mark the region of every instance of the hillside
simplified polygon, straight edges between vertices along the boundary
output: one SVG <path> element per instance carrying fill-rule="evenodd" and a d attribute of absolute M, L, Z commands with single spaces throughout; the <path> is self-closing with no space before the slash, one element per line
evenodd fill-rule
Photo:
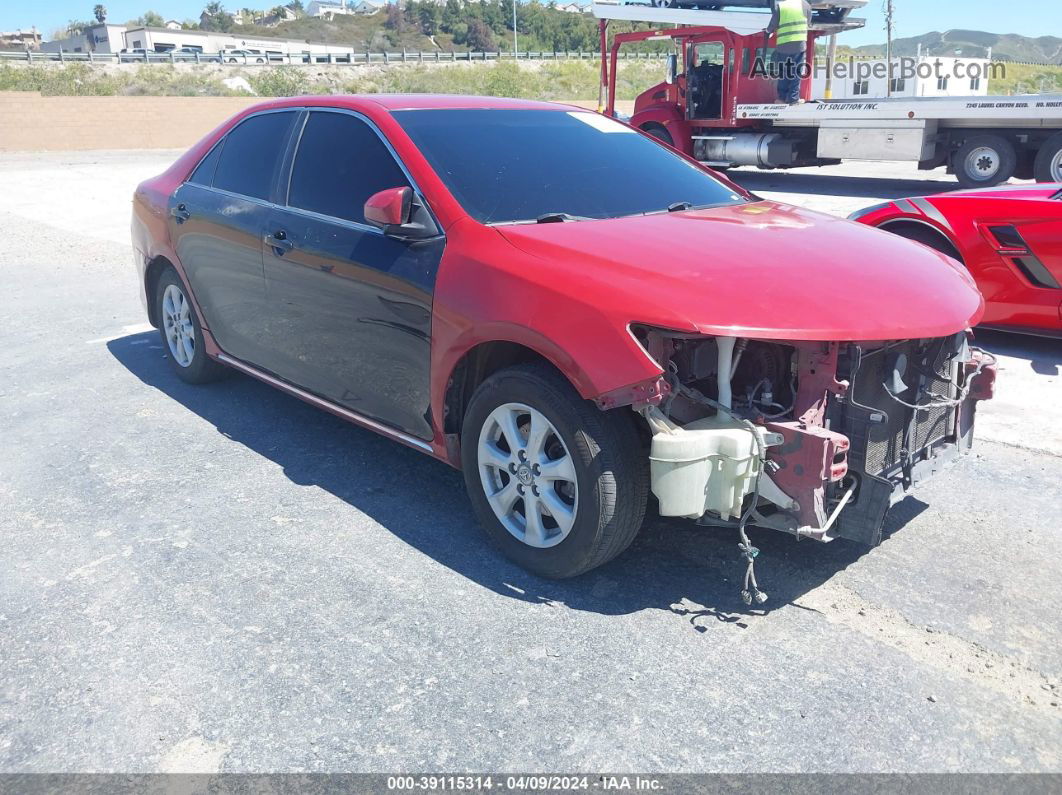
<path fill-rule="evenodd" d="M 986 57 L 990 48 L 993 58 L 1001 60 L 1056 64 L 1062 63 L 1062 38 L 1048 36 L 1033 38 L 1012 34 L 995 34 L 987 32 L 955 29 L 943 32 L 932 32 L 914 37 L 896 39 L 893 43 L 894 54 L 901 56 L 915 56 L 920 44 L 923 54 L 938 56 L 948 56 L 958 54 L 969 57 Z M 879 56 L 884 55 L 886 45 L 880 44 L 854 48 L 858 55 Z"/>
<path fill-rule="evenodd" d="M 283 23 L 271 28 L 256 26 L 236 26 L 232 32 L 250 37 L 276 37 L 348 46 L 360 50 L 459 51 L 510 50 L 512 46 L 512 4 L 497 0 L 463 4 L 453 0 L 441 6 L 431 1 L 405 0 L 400 8 L 392 4 L 372 15 L 338 16 L 331 20 L 306 17 Z M 520 51 L 596 51 L 599 45 L 597 19 L 585 14 L 569 13 L 537 3 L 518 3 L 517 8 Z M 647 23 L 613 23 L 612 30 L 618 32 L 649 28 Z M 658 50 L 665 46 L 657 41 L 631 45 L 632 50 Z"/>

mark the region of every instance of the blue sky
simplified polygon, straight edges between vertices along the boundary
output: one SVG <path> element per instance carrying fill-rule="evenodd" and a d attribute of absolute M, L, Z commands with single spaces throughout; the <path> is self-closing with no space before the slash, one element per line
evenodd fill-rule
<path fill-rule="evenodd" d="M 1013 0 L 1004 3 L 997 0 L 895 0 L 898 36 L 911 36 L 935 30 L 962 28 L 1035 36 L 1050 35 L 1062 37 L 1062 11 L 1058 0 Z M 72 19 L 90 19 L 95 2 L 83 0 L 0 0 L 0 31 L 37 26 L 46 36 Z M 105 0 L 109 21 L 122 22 L 153 9 L 166 18 L 197 18 L 206 0 Z M 839 41 L 856 46 L 884 41 L 883 0 L 870 0 L 862 15 L 868 19 L 866 29 L 845 34 Z M 266 0 L 231 0 L 224 4 L 230 9 L 245 6 L 264 7 L 277 4 Z"/>

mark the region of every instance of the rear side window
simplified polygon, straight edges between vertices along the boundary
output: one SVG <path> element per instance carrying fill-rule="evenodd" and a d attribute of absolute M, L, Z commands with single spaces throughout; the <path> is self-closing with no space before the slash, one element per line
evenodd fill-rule
<path fill-rule="evenodd" d="M 223 147 L 223 143 L 218 143 L 200 162 L 187 181 L 198 185 L 207 186 L 211 186 L 215 170 Z"/>
<path fill-rule="evenodd" d="M 407 178 L 384 143 L 368 124 L 349 114 L 329 112 L 312 112 L 301 137 L 291 176 L 288 204 L 294 207 L 349 221 L 364 223 L 363 205 L 368 198 L 381 190 L 409 185 Z"/>
<path fill-rule="evenodd" d="M 292 112 L 268 113 L 250 118 L 242 122 L 227 135 L 214 175 L 213 187 L 264 200 L 269 199 L 276 163 L 281 159 L 289 128 L 296 114 Z"/>

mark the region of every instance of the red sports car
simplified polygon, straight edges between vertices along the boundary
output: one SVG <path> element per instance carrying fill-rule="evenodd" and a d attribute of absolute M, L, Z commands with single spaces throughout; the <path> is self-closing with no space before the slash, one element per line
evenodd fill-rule
<path fill-rule="evenodd" d="M 135 194 L 132 234 L 142 296 L 177 376 L 198 384 L 233 368 L 462 469 L 475 512 L 500 549 L 532 571 L 554 578 L 579 574 L 621 553 L 639 531 L 652 489 L 662 514 L 735 527 L 750 560 L 755 554 L 743 532 L 748 522 L 823 541 L 840 536 L 874 544 L 892 497 L 971 444 L 976 402 L 990 396 L 994 375 L 991 359 L 970 346 L 967 328 L 980 320 L 984 304 L 970 276 L 952 258 L 860 225 L 757 198 L 626 124 L 569 106 L 488 98 L 409 96 L 289 98 L 251 107 L 218 128 Z M 763 599 L 750 585 L 746 599 Z"/>
<path fill-rule="evenodd" d="M 962 262 L 974 277 L 987 303 L 981 326 L 1043 335 L 1062 336 L 1062 183 L 1004 186 L 899 200 L 878 205 L 853 214 L 850 218 L 930 246 Z"/>

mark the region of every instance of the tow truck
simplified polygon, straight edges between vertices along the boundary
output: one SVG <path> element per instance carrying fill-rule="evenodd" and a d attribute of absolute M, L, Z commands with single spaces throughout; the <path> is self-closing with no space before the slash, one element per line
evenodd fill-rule
<path fill-rule="evenodd" d="M 868 0 L 833 0 L 811 3 L 813 15 L 809 29 L 806 76 L 802 79 L 800 105 L 777 104 L 775 81 L 763 67 L 771 61 L 774 37 L 768 33 L 770 0 L 703 0 L 688 8 L 685 0 L 668 0 L 684 7 L 671 7 L 663 0 L 654 6 L 600 1 L 591 7 L 599 21 L 601 48 L 601 110 L 615 118 L 618 51 L 624 44 L 672 39 L 677 51 L 668 56 L 665 79 L 638 96 L 629 123 L 714 169 L 751 165 L 765 169 L 834 165 L 846 160 L 913 161 L 924 171 L 945 167 L 965 187 L 991 187 L 1015 178 L 1062 183 L 1062 95 L 1028 95 L 1004 97 L 879 98 L 812 101 L 811 88 L 817 39 L 864 27 L 866 21 L 850 16 Z M 625 20 L 671 26 L 616 34 L 609 45 L 609 20 Z"/>

